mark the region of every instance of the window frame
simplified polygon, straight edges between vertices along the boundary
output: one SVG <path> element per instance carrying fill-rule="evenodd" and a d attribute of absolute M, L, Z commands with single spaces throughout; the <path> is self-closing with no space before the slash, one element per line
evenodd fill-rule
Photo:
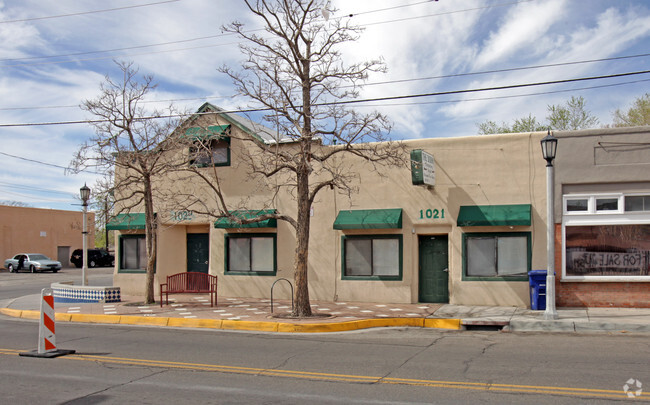
<path fill-rule="evenodd" d="M 140 249 L 139 243 L 144 243 L 146 248 L 146 234 L 120 234 L 118 237 L 119 254 L 118 257 L 118 273 L 123 273 L 142 274 L 146 273 L 146 263 L 144 264 L 144 268 L 130 269 L 132 268 L 122 268 L 122 260 L 125 256 L 123 242 L 130 239 L 137 239 L 143 241 L 138 243 L 138 252 Z M 140 257 L 138 255 L 138 261 L 140 261 Z M 154 270 L 155 273 L 155 267 Z"/>
<path fill-rule="evenodd" d="M 199 141 L 194 141 L 195 146 L 190 147 L 189 154 L 190 157 L 189 162 L 190 166 L 199 168 L 214 167 L 225 167 L 231 165 L 231 138 L 228 136 L 221 136 Z M 218 144 L 222 142 L 225 143 L 226 155 L 226 161 L 209 164 L 210 163 L 196 163 L 195 157 L 199 152 L 201 148 L 208 148 L 205 144 L 205 142 L 210 142 L 211 144 L 209 148 L 211 155 L 209 156 L 213 157 L 213 150 L 214 146 L 212 144 L 214 141 Z M 203 143 L 205 145 L 200 145 Z"/>
<path fill-rule="evenodd" d="M 531 232 L 473 232 L 471 233 L 464 233 L 462 240 L 462 264 L 463 268 L 462 275 L 462 281 L 528 281 L 528 273 L 531 269 L 532 263 L 532 236 Z M 496 238 L 501 237 L 525 237 L 527 249 L 526 256 L 527 265 L 526 274 L 522 275 L 502 275 L 488 276 L 474 276 L 468 275 L 468 255 L 467 242 L 469 238 L 479 237 L 483 238 L 490 237 Z M 495 268 L 498 263 L 498 250 L 495 256 Z"/>
<path fill-rule="evenodd" d="M 228 233 L 224 235 L 224 275 L 233 275 L 256 276 L 277 276 L 277 233 Z M 230 239 L 247 239 L 251 240 L 253 238 L 272 238 L 273 246 L 273 271 L 253 271 L 229 270 L 230 255 L 229 242 Z"/>
<path fill-rule="evenodd" d="M 646 276 L 592 275 L 567 275 L 567 227 L 592 226 L 627 225 L 650 225 L 650 210 L 646 211 L 625 211 L 625 205 L 626 197 L 632 197 L 639 196 L 650 197 L 650 193 L 646 192 L 637 192 L 627 193 L 626 192 L 615 194 L 610 193 L 574 194 L 564 194 L 563 201 L 579 196 L 583 198 L 591 198 L 595 204 L 596 199 L 618 197 L 619 201 L 618 210 L 604 210 L 596 211 L 595 206 L 591 207 L 589 212 L 585 213 L 569 211 L 565 211 L 562 217 L 561 240 L 561 257 L 562 275 L 561 282 L 650 282 L 650 277 Z"/>
<path fill-rule="evenodd" d="M 402 281 L 403 277 L 403 234 L 370 234 L 366 235 L 341 235 L 341 280 L 361 280 L 366 281 L 370 280 L 375 281 Z M 364 240 L 387 239 L 394 239 L 398 241 L 398 275 L 373 275 L 367 276 L 355 275 L 351 276 L 346 274 L 346 241 L 349 240 Z M 371 271 L 375 271 L 372 267 Z"/>
<path fill-rule="evenodd" d="M 576 215 L 602 215 L 621 214 L 625 213 L 624 209 L 625 205 L 625 195 L 620 193 L 605 193 L 601 194 L 567 194 L 563 195 L 563 215 L 567 215 L 571 216 Z M 588 202 L 587 209 L 583 211 L 572 211 L 568 209 L 568 205 L 569 201 L 573 201 L 575 200 L 587 200 Z M 598 210 L 597 206 L 599 200 L 603 200 L 606 199 L 617 199 L 617 208 L 613 210 L 603 209 Z"/>

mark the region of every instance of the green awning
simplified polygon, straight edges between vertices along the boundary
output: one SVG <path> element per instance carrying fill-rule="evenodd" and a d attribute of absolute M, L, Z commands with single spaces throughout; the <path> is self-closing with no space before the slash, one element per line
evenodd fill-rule
<path fill-rule="evenodd" d="M 359 210 L 344 210 L 339 212 L 333 226 L 334 229 L 344 230 L 345 229 L 402 229 L 402 208 L 396 209 L 381 209 Z"/>
<path fill-rule="evenodd" d="M 519 204 L 517 205 L 493 205 L 471 206 L 461 206 L 457 221 L 457 225 L 462 227 L 465 226 L 531 226 L 531 204 Z"/>
<path fill-rule="evenodd" d="M 190 138 L 194 141 L 202 141 L 210 139 L 216 139 L 220 137 L 224 137 L 229 135 L 230 129 L 230 125 L 218 125 L 214 126 L 209 126 L 206 128 L 198 127 L 194 127 L 188 128 L 185 132 L 185 136 Z"/>
<path fill-rule="evenodd" d="M 106 226 L 106 230 L 126 230 L 141 229 L 145 229 L 145 213 L 129 213 L 127 214 L 119 214 L 111 219 Z"/>
<path fill-rule="evenodd" d="M 237 221 L 230 218 L 223 217 L 216 220 L 214 224 L 215 228 L 277 228 L 277 219 L 273 218 L 260 221 L 243 224 L 238 223 Z M 249 219 L 253 219 L 257 217 L 269 214 L 274 214 L 278 211 L 274 209 L 267 209 L 265 210 L 241 210 L 231 211 L 230 214 L 235 217 L 248 220 Z"/>

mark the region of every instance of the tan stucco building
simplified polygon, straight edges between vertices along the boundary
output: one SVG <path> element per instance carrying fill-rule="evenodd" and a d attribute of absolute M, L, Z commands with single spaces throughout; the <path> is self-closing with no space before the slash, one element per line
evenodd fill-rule
<path fill-rule="evenodd" d="M 546 268 L 546 196 L 545 161 L 541 158 L 540 141 L 544 133 L 408 140 L 404 142 L 407 160 L 411 151 L 422 151 L 433 156 L 434 185 L 414 185 L 411 167 L 377 169 L 353 156 L 344 157 L 346 168 L 358 175 L 351 198 L 326 188 L 316 198 L 311 211 L 311 238 L 309 256 L 309 279 L 310 297 L 315 300 L 405 303 L 426 302 L 449 302 L 454 304 L 530 306 L 527 271 Z M 172 203 L 172 198 L 156 200 L 159 242 L 155 287 L 169 275 L 185 271 L 204 271 L 219 277 L 218 294 L 223 297 L 252 297 L 269 298 L 272 284 L 281 277 L 293 280 L 295 237 L 294 229 L 281 219 L 243 225 L 221 219 L 212 219 Z M 244 149 L 252 146 L 241 138 L 257 136 L 259 142 L 271 142 L 268 134 L 243 118 L 230 114 L 204 115 L 195 122 L 195 131 L 212 126 L 220 131 L 218 171 L 225 198 L 243 216 L 257 215 L 264 210 L 295 215 L 296 205 L 291 194 L 282 190 L 276 194 L 272 185 L 249 179 L 241 158 Z M 132 210 L 131 217 L 118 216 L 108 228 L 118 231 L 114 282 L 125 295 L 143 295 L 145 253 L 142 215 Z M 206 205 L 215 207 L 214 196 L 201 182 L 170 176 L 159 181 L 157 188 L 198 195 Z M 283 282 L 274 293 L 276 297 L 288 298 L 289 290 Z M 219 111 L 207 103 L 199 112 Z M 291 143 L 280 143 L 278 148 L 291 148 Z"/>
<path fill-rule="evenodd" d="M 69 211 L 23 207 L 7 206 L 0 205 L 0 223 L 1 227 L 0 250 L 0 258 L 6 259 L 20 253 L 40 253 L 61 262 L 64 267 L 70 266 L 70 256 L 74 249 L 82 248 L 83 238 L 82 232 L 83 220 L 83 213 L 79 211 Z M 90 212 L 88 216 L 88 236 L 89 244 L 93 245 L 95 232 L 94 225 L 94 213 Z"/>

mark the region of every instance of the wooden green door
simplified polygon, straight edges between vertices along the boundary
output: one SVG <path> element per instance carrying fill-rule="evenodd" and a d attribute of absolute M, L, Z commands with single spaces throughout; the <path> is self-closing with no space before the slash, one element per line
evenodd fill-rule
<path fill-rule="evenodd" d="M 441 303 L 445 303 L 449 302 L 448 282 L 448 239 L 446 235 L 438 235 L 434 236 L 419 236 L 419 302 Z"/>
<path fill-rule="evenodd" d="M 209 234 L 187 234 L 187 272 L 195 272 L 208 273 L 209 269 Z"/>

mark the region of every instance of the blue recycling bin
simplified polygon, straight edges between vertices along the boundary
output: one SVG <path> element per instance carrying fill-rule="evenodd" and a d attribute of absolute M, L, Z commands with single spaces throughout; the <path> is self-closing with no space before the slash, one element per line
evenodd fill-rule
<path fill-rule="evenodd" d="M 528 272 L 529 278 L 530 299 L 531 303 L 531 310 L 546 310 L 546 284 L 547 270 L 532 270 Z"/>

